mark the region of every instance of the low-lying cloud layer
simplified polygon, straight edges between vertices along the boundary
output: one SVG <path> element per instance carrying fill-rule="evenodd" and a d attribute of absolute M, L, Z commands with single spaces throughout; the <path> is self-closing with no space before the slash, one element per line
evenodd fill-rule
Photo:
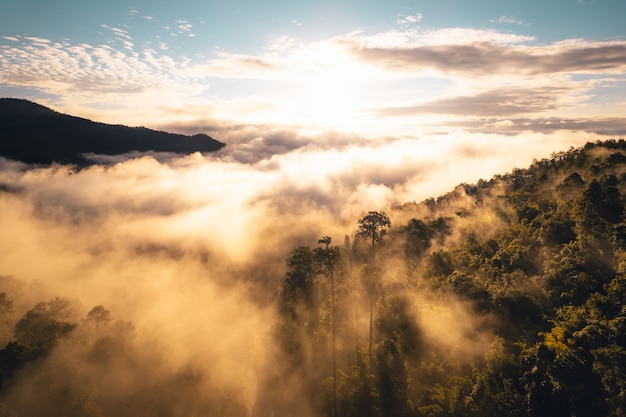
<path fill-rule="evenodd" d="M 244 264 L 273 245 L 281 257 L 290 251 L 288 245 L 279 245 L 282 238 L 285 242 L 332 232 L 339 236 L 354 232 L 354 220 L 365 211 L 383 209 L 409 201 L 419 201 L 445 193 L 461 182 L 472 182 L 527 165 L 534 159 L 600 138 L 586 133 L 560 132 L 549 135 L 530 133 L 506 136 L 460 133 L 419 138 L 371 139 L 362 138 L 339 146 L 323 138 L 286 136 L 230 145 L 215 155 L 203 155 L 122 158 L 119 162 L 106 166 L 96 166 L 76 172 L 66 167 L 30 168 L 8 161 L 2 163 L 0 181 L 5 191 L 2 201 L 7 205 L 3 238 L 6 251 L 21 254 L 5 258 L 1 273 L 37 279 L 47 268 L 24 261 L 40 250 L 53 253 L 67 246 L 70 254 L 131 251 L 168 241 L 185 256 L 190 249 L 197 257 L 201 253 Z M 61 262 L 64 268 L 71 264 L 72 255 Z M 26 238 L 32 235 L 42 235 L 39 239 Z M 28 227 L 29 232 L 23 232 L 19 226 Z M 281 144 L 272 148 L 272 140 Z"/>
<path fill-rule="evenodd" d="M 462 182 L 472 182 L 530 164 L 532 160 L 598 138 L 582 132 L 529 133 L 508 136 L 462 133 L 414 138 L 342 138 L 343 145 L 336 146 L 330 133 L 326 137 L 282 135 L 230 145 L 215 155 L 129 155 L 78 171 L 66 166 L 32 167 L 0 159 L 0 252 L 0 290 L 16 301 L 12 318 L 16 321 L 36 303 L 58 297 L 71 300 L 81 331 L 67 343 L 79 343 L 86 326 L 85 317 L 94 306 L 104 305 L 117 318 L 132 323 L 134 342 L 123 353 L 137 368 L 119 364 L 100 371 L 64 357 L 72 351 L 59 347 L 40 372 L 58 374 L 58 368 L 72 362 L 70 381 L 88 380 L 94 390 L 122 379 L 125 383 L 100 396 L 100 403 L 131 395 L 141 397 L 142 383 L 134 380 L 149 371 L 155 392 L 181 377 L 201 392 L 235 392 L 248 413 L 257 402 L 260 369 L 271 369 L 276 347 L 271 338 L 276 322 L 276 305 L 286 272 L 285 260 L 298 245 L 315 246 L 320 236 L 331 235 L 336 243 L 355 233 L 357 219 L 369 210 L 390 210 L 393 205 L 440 196 Z M 490 338 L 462 326 L 452 326 L 446 339 L 434 338 L 434 343 L 456 345 L 467 337 L 466 353 L 479 354 Z M 15 407 L 25 410 L 33 393 L 32 378 L 25 376 L 5 398 Z M 447 311 L 449 323 L 455 323 L 455 315 L 468 315 L 467 305 Z M 277 144 L 270 156 L 265 149 L 266 141 Z M 197 404 L 206 395 L 197 394 L 187 404 Z M 395 228 L 407 220 L 391 217 Z M 128 330 L 115 337 L 130 341 Z M 157 407 L 160 401 L 151 398 L 147 404 Z M 157 364 L 143 371 L 144 361 Z M 423 326 L 426 337 L 433 329 Z M 87 359 L 96 353 L 85 351 Z"/>

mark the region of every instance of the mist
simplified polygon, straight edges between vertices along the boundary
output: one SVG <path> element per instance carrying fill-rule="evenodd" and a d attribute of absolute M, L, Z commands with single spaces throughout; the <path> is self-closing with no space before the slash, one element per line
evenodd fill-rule
<path fill-rule="evenodd" d="M 13 303 L 7 330 L 37 303 L 58 299 L 66 300 L 66 317 L 78 326 L 73 335 L 55 347 L 38 369 L 21 369 L 2 401 L 25 415 L 43 415 L 39 405 L 28 401 L 52 375 L 65 374 L 63 386 L 81 401 L 71 403 L 75 409 L 94 411 L 93 397 L 105 398 L 110 412 L 123 404 L 128 415 L 148 415 L 176 395 L 187 396 L 182 409 L 170 410 L 171 415 L 195 415 L 207 407 L 214 407 L 212 415 L 252 415 L 259 402 L 259 373 L 273 369 L 277 349 L 271 335 L 277 320 L 276 306 L 285 277 L 287 257 L 296 246 L 315 246 L 319 238 L 326 235 L 341 243 L 346 235 L 353 240 L 358 218 L 369 210 L 387 210 L 407 202 L 417 202 L 449 192 L 458 184 L 474 182 L 529 165 L 534 160 L 597 138 L 581 132 L 527 133 L 512 135 L 453 133 L 415 138 L 333 137 L 332 133 L 305 137 L 284 130 L 271 137 L 226 135 L 227 148 L 214 155 L 126 155 L 118 157 L 90 156 L 101 163 L 79 170 L 66 166 L 34 167 L 0 158 L 0 289 Z M 470 306 L 451 299 L 446 313 L 428 311 L 428 305 L 409 298 L 409 310 L 422 305 L 417 327 L 427 342 L 452 350 L 465 345 L 464 355 L 481 354 L 489 345 L 488 317 L 475 316 Z M 93 359 L 99 339 L 87 314 L 96 306 L 103 306 L 111 315 L 101 330 L 114 345 L 100 347 L 118 353 Z M 391 256 L 387 261 L 387 279 L 394 280 L 403 270 Z M 402 227 L 412 214 L 389 211 L 393 227 Z M 435 330 L 443 325 L 447 330 L 445 339 Z M 46 390 L 50 402 L 58 387 Z M 358 298 L 350 296 L 361 316 Z M 295 381 L 281 381 L 285 388 Z M 366 334 L 355 332 L 362 342 Z"/>

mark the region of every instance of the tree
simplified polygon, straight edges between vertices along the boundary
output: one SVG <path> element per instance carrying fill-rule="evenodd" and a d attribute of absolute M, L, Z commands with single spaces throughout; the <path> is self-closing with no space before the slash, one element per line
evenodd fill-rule
<path fill-rule="evenodd" d="M 376 301 L 381 291 L 381 284 L 380 280 L 382 275 L 377 269 L 368 264 L 364 264 L 360 270 L 360 278 L 368 299 L 369 311 L 369 343 L 368 350 L 369 362 L 371 366 L 372 360 L 373 334 L 373 312 Z"/>
<path fill-rule="evenodd" d="M 317 242 L 323 244 L 325 248 L 318 248 L 314 251 L 316 260 L 320 263 L 323 273 L 330 280 L 331 286 L 331 306 L 332 350 L 333 386 L 333 416 L 337 416 L 337 380 L 336 357 L 336 330 L 335 307 L 335 282 L 334 278 L 336 265 L 335 265 L 340 255 L 338 246 L 331 247 L 332 237 L 325 236 Z"/>
<path fill-rule="evenodd" d="M 67 336 L 77 326 L 69 320 L 73 313 L 69 302 L 63 299 L 55 298 L 47 302 L 39 302 L 21 318 L 15 325 L 13 339 L 0 352 L 0 385 L 13 376 L 15 372 L 28 363 L 45 356 L 51 352 L 59 340 Z"/>
<path fill-rule="evenodd" d="M 376 244 L 381 242 L 386 234 L 387 229 L 391 227 L 391 221 L 385 212 L 369 211 L 367 214 L 358 220 L 358 233 L 355 235 L 371 241 L 372 251 L 374 255 Z"/>
<path fill-rule="evenodd" d="M 407 373 L 404 362 L 397 345 L 393 340 L 386 339 L 377 345 L 376 358 L 376 364 L 377 386 L 378 398 L 381 414 L 386 417 L 400 417 L 409 415 L 408 398 L 408 390 Z"/>
<path fill-rule="evenodd" d="M 67 334 L 75 328 L 75 324 L 70 322 L 66 321 L 72 314 L 71 308 L 68 301 L 60 298 L 56 298 L 46 302 L 42 302 L 37 304 L 30 310 L 26 313 L 24 317 L 17 322 L 14 329 L 14 336 L 16 341 L 27 345 L 43 352 L 47 352 L 52 348 L 59 338 Z"/>
<path fill-rule="evenodd" d="M 310 248 L 302 246 L 293 250 L 291 256 L 287 259 L 288 270 L 283 291 L 284 301 L 289 304 L 296 303 L 302 299 L 307 307 L 312 307 L 313 299 L 313 279 L 315 275 L 314 255 Z"/>
<path fill-rule="evenodd" d="M 356 357 L 356 363 L 351 369 L 350 373 L 344 373 L 342 380 L 339 405 L 339 415 L 365 417 L 372 417 L 376 416 L 376 395 L 374 386 L 375 384 L 373 373 L 368 372 L 368 367 L 360 351 L 357 348 Z"/>
<path fill-rule="evenodd" d="M 4 344 L 10 339 L 11 333 L 11 322 L 10 317 L 13 312 L 13 301 L 8 298 L 6 292 L 1 292 L 0 295 L 0 343 Z"/>
<path fill-rule="evenodd" d="M 95 322 L 95 329 L 96 341 L 99 337 L 99 327 L 101 323 L 107 323 L 110 319 L 110 311 L 106 309 L 101 305 L 94 307 L 87 315 L 87 319 L 91 321 Z"/>

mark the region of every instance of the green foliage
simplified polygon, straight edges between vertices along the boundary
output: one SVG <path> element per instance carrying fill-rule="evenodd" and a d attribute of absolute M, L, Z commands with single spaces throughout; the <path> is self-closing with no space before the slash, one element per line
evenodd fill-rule
<path fill-rule="evenodd" d="M 406 236 L 403 246 L 404 255 L 410 268 L 414 268 L 430 248 L 433 241 L 440 245 L 444 243 L 444 239 L 450 232 L 449 218 L 440 217 L 435 220 L 428 222 L 414 218 L 410 220 L 406 226 L 402 229 L 402 233 Z"/>
<path fill-rule="evenodd" d="M 626 143 L 622 140 L 591 143 L 581 149 L 572 149 L 535 162 L 527 169 L 520 169 L 475 185 L 462 184 L 462 193 L 454 192 L 421 204 L 433 220 L 414 217 L 391 234 L 386 246 L 401 245 L 400 255 L 407 266 L 406 286 L 391 286 L 403 277 L 380 273 L 385 264 L 362 259 L 358 274 L 364 294 L 376 313 L 375 356 L 357 355 L 357 362 L 342 375 L 339 412 L 343 415 L 487 416 L 626 416 L 626 254 L 626 227 L 623 195 L 626 190 L 626 176 L 621 174 L 626 158 Z M 438 347 L 423 336 L 411 293 L 418 299 L 445 303 L 451 294 L 470 303 L 482 317 L 492 317 L 487 330 L 493 335 L 491 347 L 480 357 L 462 359 Z M 490 215 L 499 221 L 486 233 L 479 221 Z M 457 219 L 441 215 L 455 211 Z M 367 236 L 359 225 L 358 237 Z"/>

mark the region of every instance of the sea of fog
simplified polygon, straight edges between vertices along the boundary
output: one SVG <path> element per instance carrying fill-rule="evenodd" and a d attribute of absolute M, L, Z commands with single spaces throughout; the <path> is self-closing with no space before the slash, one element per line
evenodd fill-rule
<path fill-rule="evenodd" d="M 527 166 L 533 161 L 597 138 L 565 131 L 553 134 L 522 134 L 515 136 L 452 134 L 419 138 L 301 142 L 254 140 L 230 145 L 215 155 L 140 155 L 100 158 L 107 161 L 78 171 L 68 166 L 33 167 L 0 158 L 0 274 L 4 291 L 14 300 L 13 313 L 16 320 L 36 303 L 58 297 L 72 301 L 78 317 L 83 317 L 95 306 L 104 305 L 114 317 L 133 323 L 138 344 L 172 368 L 191 362 L 225 384 L 244 385 L 250 402 L 254 402 L 254 380 L 250 371 L 253 361 L 263 361 L 271 347 L 266 338 L 274 322 L 274 303 L 285 275 L 285 260 L 296 245 L 316 245 L 320 236 L 329 235 L 339 243 L 356 232 L 356 219 L 369 210 L 385 210 L 396 205 L 442 195 L 461 183 L 471 183 Z M 391 217 L 392 225 L 401 225 L 402 220 Z"/>

